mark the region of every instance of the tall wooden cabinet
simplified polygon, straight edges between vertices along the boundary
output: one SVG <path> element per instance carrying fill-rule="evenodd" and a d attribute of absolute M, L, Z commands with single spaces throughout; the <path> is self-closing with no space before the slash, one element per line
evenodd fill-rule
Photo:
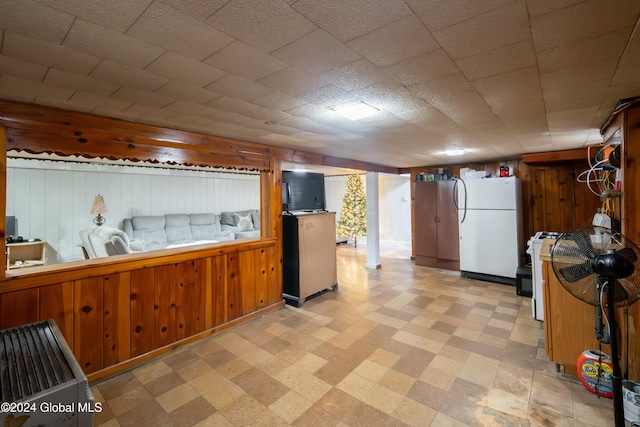
<path fill-rule="evenodd" d="M 414 190 L 415 238 L 415 261 L 418 265 L 455 270 L 459 270 L 459 253 L 458 214 L 454 202 L 454 187 L 455 181 L 416 181 Z"/>

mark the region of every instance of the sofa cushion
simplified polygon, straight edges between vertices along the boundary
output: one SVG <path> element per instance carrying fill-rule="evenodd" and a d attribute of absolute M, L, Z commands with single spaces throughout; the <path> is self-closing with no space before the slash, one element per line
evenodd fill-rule
<path fill-rule="evenodd" d="M 167 236 L 165 232 L 165 216 L 136 216 L 131 218 L 131 222 L 133 230 L 133 238 L 144 241 L 148 249 L 155 249 L 163 247 L 167 245 Z"/>
<path fill-rule="evenodd" d="M 189 214 L 190 225 L 192 236 L 194 240 L 215 240 L 217 234 L 221 232 L 219 225 L 219 216 L 211 213 L 199 213 L 197 214 Z"/>
<path fill-rule="evenodd" d="M 237 220 L 237 225 L 242 232 L 250 231 L 254 230 L 253 222 L 252 217 L 250 213 L 248 215 L 244 216 L 237 213 L 236 212 Z"/>
<path fill-rule="evenodd" d="M 251 215 L 253 224 L 254 224 L 254 229 L 259 229 L 259 223 L 260 225 L 259 216 L 259 211 L 255 209 L 248 209 L 250 210 L 245 210 L 229 212 L 222 212 L 220 216 L 220 220 L 221 224 L 231 226 L 238 226 L 238 216 L 245 217 L 248 215 Z M 258 219 L 256 222 L 256 215 Z"/>
<path fill-rule="evenodd" d="M 191 232 L 189 215 L 185 214 L 165 214 L 165 229 L 167 240 L 169 244 L 193 241 L 194 239 Z"/>
<path fill-rule="evenodd" d="M 253 228 L 256 230 L 260 230 L 261 221 L 260 220 L 260 214 L 259 210 L 252 210 L 251 213 L 252 218 L 253 222 Z"/>

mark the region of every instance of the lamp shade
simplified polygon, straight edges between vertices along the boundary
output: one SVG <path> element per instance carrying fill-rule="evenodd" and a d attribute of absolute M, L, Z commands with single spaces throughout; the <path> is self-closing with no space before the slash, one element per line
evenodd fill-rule
<path fill-rule="evenodd" d="M 91 214 L 102 214 L 107 213 L 107 208 L 105 204 L 103 196 L 99 195 L 95 196 L 92 207 L 90 213 Z"/>

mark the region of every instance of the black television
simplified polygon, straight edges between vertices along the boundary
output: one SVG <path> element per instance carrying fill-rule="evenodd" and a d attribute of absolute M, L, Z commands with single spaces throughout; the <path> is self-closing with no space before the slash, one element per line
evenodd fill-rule
<path fill-rule="evenodd" d="M 283 187 L 283 211 L 320 211 L 326 209 L 325 189 L 324 174 L 319 173 L 292 171 L 283 171 L 282 177 Z"/>

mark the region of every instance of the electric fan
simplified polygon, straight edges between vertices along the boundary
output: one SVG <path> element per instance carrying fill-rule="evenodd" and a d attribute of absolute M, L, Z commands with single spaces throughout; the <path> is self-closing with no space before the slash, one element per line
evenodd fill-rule
<path fill-rule="evenodd" d="M 631 305 L 640 298 L 640 277 L 639 264 L 640 249 L 631 241 L 622 235 L 608 228 L 596 226 L 585 226 L 563 233 L 555 242 L 551 249 L 551 263 L 553 271 L 564 288 L 575 297 L 597 307 L 607 308 L 613 370 L 612 384 L 615 422 L 616 427 L 624 427 L 624 417 L 622 395 L 622 381 L 619 361 L 615 313 L 615 307 Z"/>

